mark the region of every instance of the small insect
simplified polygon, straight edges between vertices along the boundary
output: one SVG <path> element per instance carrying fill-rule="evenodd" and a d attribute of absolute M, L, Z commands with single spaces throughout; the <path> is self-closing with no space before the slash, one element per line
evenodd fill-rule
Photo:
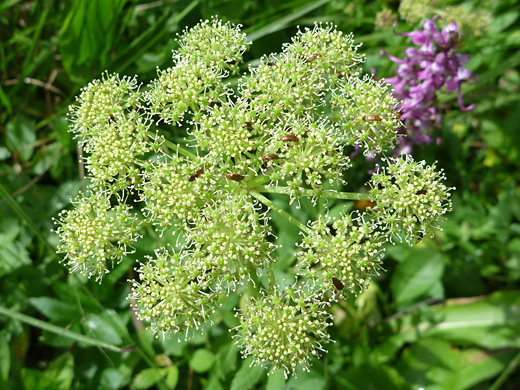
<path fill-rule="evenodd" d="M 427 191 L 424 189 L 418 191 L 417 190 L 416 195 L 423 195 L 427 194 Z"/>
<path fill-rule="evenodd" d="M 382 121 L 381 117 L 380 117 L 376 115 L 365 115 L 364 117 L 363 115 L 363 120 L 368 121 Z"/>
<path fill-rule="evenodd" d="M 267 66 L 271 66 L 270 67 L 275 65 L 275 63 L 270 61 L 266 63 Z"/>
<path fill-rule="evenodd" d="M 322 57 L 322 55 L 318 53 L 313 53 L 315 54 L 312 54 L 305 59 L 304 62 L 305 63 L 311 62 L 317 59 L 318 58 Z"/>
<path fill-rule="evenodd" d="M 245 177 L 242 175 L 238 174 L 226 173 L 225 175 L 229 180 L 233 180 L 238 182 L 243 180 Z"/>
<path fill-rule="evenodd" d="M 342 290 L 344 289 L 344 286 L 343 282 L 335 277 L 334 278 L 333 276 L 332 281 L 336 289 L 341 291 Z"/>
<path fill-rule="evenodd" d="M 299 140 L 299 138 L 297 136 L 288 134 L 281 137 L 281 141 L 286 142 L 298 142 Z"/>
<path fill-rule="evenodd" d="M 396 112 L 396 118 L 399 119 L 401 118 L 402 114 L 401 112 Z"/>
<path fill-rule="evenodd" d="M 457 45 L 460 41 L 460 37 L 459 33 L 455 31 L 451 31 L 449 34 L 448 46 L 452 46 Z"/>
<path fill-rule="evenodd" d="M 276 154 L 272 153 L 271 153 L 264 155 L 262 158 L 263 161 L 266 162 L 272 160 L 280 159 L 280 156 Z"/>
<path fill-rule="evenodd" d="M 248 128 L 252 128 L 253 126 L 252 122 L 248 121 L 244 122 L 244 125 Z"/>
<path fill-rule="evenodd" d="M 192 175 L 189 177 L 188 181 L 193 181 L 204 173 L 204 167 L 203 167 L 198 170 Z"/>
<path fill-rule="evenodd" d="M 368 208 L 372 208 L 376 206 L 377 204 L 377 203 L 372 201 L 366 200 L 360 200 L 355 203 L 355 208 L 358 210 L 364 210 Z"/>

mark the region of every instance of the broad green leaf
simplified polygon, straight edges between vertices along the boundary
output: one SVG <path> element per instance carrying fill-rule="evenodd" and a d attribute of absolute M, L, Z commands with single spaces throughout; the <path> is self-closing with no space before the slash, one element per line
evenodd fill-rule
<path fill-rule="evenodd" d="M 416 299 L 422 296 L 436 283 L 441 279 L 444 269 L 444 260 L 442 254 L 430 248 L 416 248 L 407 255 L 403 262 L 398 265 L 392 279 L 390 287 L 397 305 L 405 303 L 411 303 Z"/>
<path fill-rule="evenodd" d="M 479 383 L 494 377 L 505 370 L 511 361 L 516 357 L 517 351 L 511 350 L 506 350 L 495 352 L 483 351 L 476 349 L 471 349 L 463 352 L 464 363 L 459 372 L 461 389 L 468 389 L 472 388 Z"/>
<path fill-rule="evenodd" d="M 231 384 L 231 390 L 247 390 L 251 389 L 258 383 L 260 379 L 266 372 L 264 368 L 260 366 L 249 366 L 252 362 L 252 357 L 243 360 L 241 367 L 236 374 Z"/>
<path fill-rule="evenodd" d="M 435 337 L 457 343 L 477 345 L 490 349 L 520 347 L 520 340 L 518 336 L 520 332 L 520 313 L 517 308 L 520 307 L 520 295 L 515 291 L 499 291 L 491 295 L 483 297 L 456 299 L 449 300 L 445 303 L 433 306 L 431 310 L 433 320 L 422 318 L 417 319 L 417 313 L 407 314 L 389 322 L 390 325 L 396 328 L 396 334 L 390 337 L 373 351 L 380 361 L 388 361 L 405 343 L 412 343 L 424 337 Z"/>
<path fill-rule="evenodd" d="M 451 347 L 450 343 L 429 338 L 421 340 L 404 351 L 396 367 L 399 372 L 413 388 L 424 388 L 440 390 L 444 384 L 449 383 L 452 385 L 454 390 L 459 388 L 457 375 L 455 375 L 462 366 L 462 359 L 459 351 Z"/>
<path fill-rule="evenodd" d="M 61 150 L 61 146 L 57 141 L 48 145 L 38 153 L 37 153 L 33 159 L 33 164 L 32 173 L 35 175 L 41 175 L 45 172 L 52 166 L 55 164 L 59 164 L 59 158 Z"/>
<path fill-rule="evenodd" d="M 24 161 L 29 161 L 33 153 L 36 140 L 36 126 L 35 121 L 24 116 L 18 115 L 6 125 L 7 143 L 11 151 L 18 152 L 20 157 Z"/>
<path fill-rule="evenodd" d="M 7 160 L 12 155 L 8 148 L 4 147 L 5 146 L 0 146 L 0 161 Z"/>
<path fill-rule="evenodd" d="M 176 357 L 182 357 L 186 352 L 188 345 L 187 341 L 183 339 L 178 339 L 175 337 L 171 337 L 173 338 L 168 338 L 164 340 L 161 344 L 165 354 L 168 355 L 172 355 Z"/>
<path fill-rule="evenodd" d="M 166 383 L 169 389 L 174 389 L 176 386 L 178 382 L 179 376 L 179 370 L 177 366 L 173 365 L 171 366 L 170 366 L 165 369 L 166 373 L 165 383 Z"/>
<path fill-rule="evenodd" d="M 113 344 L 114 345 L 122 345 L 122 340 L 120 336 L 120 328 L 114 324 L 113 320 L 105 313 L 101 315 L 95 314 L 89 314 L 83 324 L 88 328 L 86 334 L 96 338 L 100 341 Z"/>
<path fill-rule="evenodd" d="M 144 369 L 138 373 L 132 382 L 132 388 L 139 389 L 147 389 L 151 387 L 161 381 L 164 376 L 164 372 L 156 367 L 151 367 L 153 368 L 148 368 Z"/>
<path fill-rule="evenodd" d="M 274 372 L 269 374 L 268 373 L 268 377 L 266 386 L 266 390 L 277 390 L 284 389 L 285 387 L 285 379 L 284 375 L 283 370 L 278 370 Z"/>
<path fill-rule="evenodd" d="M 114 390 L 120 389 L 127 385 L 131 376 L 131 371 L 129 367 L 125 366 L 121 366 L 116 368 L 112 367 L 106 368 L 101 375 L 100 384 L 103 388 Z"/>
<path fill-rule="evenodd" d="M 229 373 L 236 371 L 237 361 L 237 357 L 239 350 L 233 342 L 229 342 L 229 343 L 221 347 L 217 355 L 217 359 L 216 363 L 213 367 L 213 370 L 217 370 L 219 375 L 219 379 L 225 379 Z"/>
<path fill-rule="evenodd" d="M 506 367 L 509 362 L 515 355 L 515 351 L 503 351 L 496 353 L 491 353 L 473 348 L 465 350 L 456 348 L 448 342 L 431 338 L 425 338 L 404 351 L 400 360 L 396 367 L 406 380 L 416 388 L 421 388 L 436 390 L 464 390 L 493 377 Z"/>
<path fill-rule="evenodd" d="M 339 377 L 337 377 L 338 382 L 344 386 L 343 388 L 349 390 L 383 390 L 411 390 L 412 388 L 395 368 L 383 365 L 377 365 L 363 364 L 356 367 L 351 367 Z"/>
<path fill-rule="evenodd" d="M 19 268 L 25 265 L 30 265 L 32 262 L 30 258 L 29 253 L 26 247 L 22 243 L 18 241 L 14 241 L 4 247 L 0 247 L 0 277 L 6 275 Z"/>
<path fill-rule="evenodd" d="M 327 390 L 327 381 L 323 374 L 317 370 L 312 370 L 312 368 L 310 372 L 303 371 L 300 367 L 297 371 L 295 376 L 291 376 L 286 385 L 287 390 Z"/>
<path fill-rule="evenodd" d="M 507 12 L 494 18 L 488 29 L 489 33 L 495 34 L 500 32 L 506 29 L 515 22 L 518 18 L 520 13 L 517 10 L 513 11 Z"/>
<path fill-rule="evenodd" d="M 68 353 L 65 353 L 50 363 L 48 367 L 40 378 L 38 384 L 34 389 L 42 389 L 65 390 L 70 390 L 72 382 L 74 378 L 74 360 L 72 354 Z"/>
<path fill-rule="evenodd" d="M 44 372 L 37 370 L 22 368 L 22 380 L 26 389 L 42 389 L 65 390 L 70 390 L 74 376 L 74 359 L 70 353 L 65 353 L 50 363 L 47 369 Z"/>
<path fill-rule="evenodd" d="M 79 318 L 80 314 L 79 310 L 76 305 L 71 304 L 60 301 L 49 297 L 34 297 L 29 299 L 29 303 L 37 310 L 42 314 L 53 322 L 64 322 L 77 320 Z"/>
<path fill-rule="evenodd" d="M 200 373 L 208 371 L 212 366 L 215 360 L 215 355 L 207 349 L 197 349 L 191 358 L 189 362 L 190 367 L 196 372 Z"/>

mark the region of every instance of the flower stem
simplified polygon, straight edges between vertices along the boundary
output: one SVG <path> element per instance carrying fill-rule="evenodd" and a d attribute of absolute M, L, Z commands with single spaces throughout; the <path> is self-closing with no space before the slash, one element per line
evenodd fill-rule
<path fill-rule="evenodd" d="M 164 138 L 164 140 L 163 144 L 167 146 L 169 148 L 176 151 L 180 154 L 190 159 L 194 159 L 198 156 L 197 155 L 191 152 L 180 145 L 170 141 Z M 156 136 L 156 134 L 150 133 L 151 136 Z"/>
<path fill-rule="evenodd" d="M 365 193 L 343 192 L 338 192 L 334 190 L 323 190 L 321 193 L 322 196 L 329 198 L 341 199 L 346 200 L 369 200 L 369 195 Z M 289 194 L 288 187 L 280 186 L 267 186 L 259 185 L 254 187 L 254 191 L 266 193 Z M 310 196 L 315 196 L 313 190 L 308 189 L 299 190 L 304 194 Z"/>
<path fill-rule="evenodd" d="M 302 231 L 310 235 L 311 230 L 306 226 L 284 210 L 276 205 L 270 200 L 258 192 L 251 189 L 250 194 L 265 205 L 287 219 L 290 222 L 296 226 Z"/>

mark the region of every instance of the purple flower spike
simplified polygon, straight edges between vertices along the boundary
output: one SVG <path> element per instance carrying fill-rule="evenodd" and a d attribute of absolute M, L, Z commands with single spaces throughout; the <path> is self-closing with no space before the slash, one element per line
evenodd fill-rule
<path fill-rule="evenodd" d="M 438 144 L 440 140 L 431 136 L 433 127 L 440 127 L 442 116 L 434 107 L 436 93 L 444 86 L 448 92 L 457 91 L 457 98 L 460 109 L 466 111 L 473 109 L 475 105 L 465 107 L 462 102 L 461 84 L 472 80 L 476 81 L 476 76 L 463 66 L 469 61 L 469 55 L 457 54 L 459 39 L 458 27 L 456 23 L 451 23 L 439 31 L 434 22 L 439 17 L 435 15 L 433 19 L 425 21 L 422 30 L 399 34 L 395 32 L 397 21 L 394 22 L 394 34 L 411 37 L 414 44 L 420 47 L 411 47 L 406 50 L 404 59 L 397 58 L 381 49 L 381 55 L 385 55 L 392 61 L 398 64 L 395 77 L 387 78 L 386 82 L 392 84 L 395 90 L 394 96 L 402 101 L 399 108 L 402 114 L 402 119 L 406 124 L 406 128 L 400 129 L 400 133 L 408 136 L 400 138 L 400 144 L 395 151 L 397 155 L 410 152 L 414 144 L 430 143 L 435 140 Z"/>

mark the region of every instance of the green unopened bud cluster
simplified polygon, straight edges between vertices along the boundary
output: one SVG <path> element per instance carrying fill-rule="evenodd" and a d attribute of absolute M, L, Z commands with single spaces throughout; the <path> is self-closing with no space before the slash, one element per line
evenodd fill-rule
<path fill-rule="evenodd" d="M 62 212 L 56 225 L 61 241 L 60 249 L 71 272 L 77 271 L 101 279 L 115 263 L 134 252 L 133 244 L 152 228 L 162 237 L 173 232 L 177 245 L 154 248 L 155 255 L 142 258 L 131 296 L 139 318 L 147 322 L 157 336 L 178 333 L 187 336 L 211 323 L 213 314 L 232 291 L 244 297 L 236 311 L 239 324 L 232 332 L 245 357 L 252 356 L 255 363 L 290 373 L 300 366 L 307 370 L 313 357 L 320 356 L 330 339 L 326 329 L 331 325 L 330 305 L 349 294 L 359 294 L 380 271 L 386 242 L 401 240 L 413 243 L 430 234 L 450 207 L 449 192 L 442 173 L 407 156 L 393 160 L 380 159 L 387 165 L 372 176 L 365 195 L 332 191 L 332 184 L 343 184 L 352 165 L 348 154 L 357 149 L 375 155 L 392 146 L 401 123 L 389 85 L 360 74 L 359 66 L 364 60 L 352 38 L 328 24 L 302 30 L 280 53 L 263 57 L 257 67 L 242 75 L 235 92 L 226 80 L 239 72 L 242 56 L 249 44 L 239 28 L 214 18 L 184 32 L 170 68 L 158 71 L 158 78 L 144 87 L 134 78 L 106 74 L 83 89 L 71 111 L 72 131 L 78 136 L 83 147 L 89 182 L 88 196 L 79 195 L 71 210 Z M 268 193 L 287 194 L 287 204 L 307 196 L 315 202 L 324 197 L 368 201 L 372 207 L 333 219 L 327 214 L 304 225 L 264 196 Z M 278 212 L 303 231 L 295 268 L 296 282 L 289 287 L 274 278 L 275 248 L 280 245 L 271 229 L 269 213 Z"/>

